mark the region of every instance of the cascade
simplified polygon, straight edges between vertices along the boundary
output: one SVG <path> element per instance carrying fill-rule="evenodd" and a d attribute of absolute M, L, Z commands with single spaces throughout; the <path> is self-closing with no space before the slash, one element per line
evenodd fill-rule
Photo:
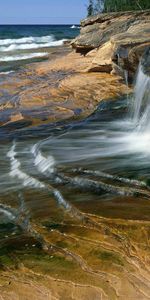
<path fill-rule="evenodd" d="M 134 112 L 133 117 L 134 123 L 137 124 L 137 129 L 141 131 L 149 130 L 150 124 L 150 77 L 146 74 L 144 73 L 142 65 L 140 64 L 137 77 L 135 88 L 134 104 L 133 108 Z"/>

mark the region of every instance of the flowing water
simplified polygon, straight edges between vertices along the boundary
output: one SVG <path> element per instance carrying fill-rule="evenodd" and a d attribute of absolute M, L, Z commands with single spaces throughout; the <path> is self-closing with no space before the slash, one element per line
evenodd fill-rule
<path fill-rule="evenodd" d="M 35 190 L 35 194 L 40 192 L 43 189 L 50 189 L 54 195 L 58 202 L 66 206 L 66 201 L 61 194 L 61 185 L 65 178 L 66 174 L 74 178 L 74 173 L 80 173 L 81 169 L 86 169 L 91 177 L 99 174 L 95 172 L 100 172 L 100 177 L 108 178 L 118 176 L 124 177 L 127 181 L 138 180 L 139 183 L 148 181 L 150 173 L 150 146 L 149 125 L 150 103 L 149 105 L 150 78 L 143 73 L 141 67 L 139 67 L 134 96 L 130 99 L 131 107 L 127 107 L 128 101 L 122 99 L 115 102 L 112 101 L 100 104 L 99 109 L 92 116 L 81 122 L 64 126 L 59 124 L 53 127 L 45 126 L 36 129 L 23 129 L 19 130 L 15 133 L 8 133 L 10 141 L 1 144 L 0 154 L 1 164 L 1 171 L 0 190 L 2 195 L 13 193 L 27 189 L 31 189 Z M 1 138 L 3 139 L 5 133 L 1 128 Z M 81 182 L 75 182 L 76 186 L 81 187 Z M 88 183 L 85 183 L 86 187 Z M 56 191 L 56 185 L 58 190 Z"/>
<path fill-rule="evenodd" d="M 21 239 L 23 246 L 23 254 L 27 251 L 29 243 L 28 239 L 21 236 L 22 231 L 32 236 L 31 249 L 40 243 L 47 250 L 47 244 L 43 241 L 48 232 L 43 232 L 46 223 L 51 228 L 57 228 L 65 224 L 66 230 L 79 230 L 77 225 L 88 222 L 94 226 L 90 218 L 86 213 L 99 215 L 104 217 L 149 220 L 149 201 L 150 193 L 149 189 L 150 167 L 150 137 L 149 133 L 150 107 L 150 77 L 144 74 L 141 65 L 138 71 L 134 95 L 120 99 L 101 102 L 94 114 L 84 120 L 67 123 L 59 122 L 53 125 L 47 124 L 32 127 L 14 127 L 8 126 L 0 127 L 0 220 L 0 235 L 3 246 L 6 241 L 17 248 Z M 8 74 L 3 63 L 9 56 L 13 59 L 17 56 L 21 57 L 20 66 L 26 55 L 33 55 L 35 50 L 43 47 L 44 51 L 49 45 L 53 46 L 52 36 L 47 33 L 40 36 L 34 31 L 34 35 L 30 36 L 26 33 L 29 28 L 24 28 L 25 33 L 11 39 L 4 37 L 0 41 L 0 52 L 1 66 L 6 72 L 0 75 L 12 80 L 14 75 L 14 68 L 12 74 Z M 56 241 L 51 232 L 48 237 L 54 245 Z M 59 249 L 66 248 L 65 244 L 60 246 L 61 242 L 58 239 Z M 55 28 L 55 34 L 61 35 L 59 30 Z M 10 58 L 7 67 L 12 68 Z"/>

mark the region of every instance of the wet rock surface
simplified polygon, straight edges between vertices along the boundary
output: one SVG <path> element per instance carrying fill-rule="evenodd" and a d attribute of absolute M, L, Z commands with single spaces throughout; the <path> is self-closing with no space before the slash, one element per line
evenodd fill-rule
<path fill-rule="evenodd" d="M 68 47 L 68 53 L 64 55 L 57 57 L 53 60 L 33 64 L 23 68 L 23 70 L 10 74 L 6 79 L 2 75 L 1 86 L 0 124 L 2 129 L 8 129 L 13 124 L 12 128 L 17 127 L 36 126 L 43 124 L 54 123 L 60 121 L 86 117 L 94 111 L 101 100 L 118 97 L 131 91 L 124 83 L 121 77 L 104 73 L 91 73 L 87 72 L 88 67 L 91 62 L 91 57 L 84 57 L 79 54 L 71 52 Z"/>
<path fill-rule="evenodd" d="M 101 48 L 92 50 L 84 57 L 78 53 L 72 53 L 68 47 L 61 57 L 55 53 L 55 59 L 29 65 L 23 69 L 11 74 L 6 78 L 2 76 L 1 87 L 0 135 L 3 131 L 4 142 L 1 146 L 2 155 L 1 160 L 2 176 L 0 202 L 0 213 L 2 222 L 0 224 L 0 299 L 5 300 L 44 300 L 92 300 L 117 300 L 131 299 L 144 300 L 149 299 L 150 289 L 149 233 L 150 227 L 149 216 L 150 212 L 149 197 L 150 199 L 149 172 L 145 171 L 147 180 L 139 171 L 139 178 L 135 177 L 136 170 L 127 170 L 129 166 L 124 163 L 122 173 L 104 172 L 99 167 L 96 159 L 93 168 L 87 170 L 88 160 L 81 169 L 81 161 L 75 164 L 70 168 L 62 164 L 55 166 L 52 174 L 50 168 L 51 158 L 44 152 L 38 152 L 42 141 L 51 140 L 48 146 L 49 152 L 52 140 L 57 137 L 57 149 L 65 152 L 63 137 L 67 130 L 71 137 L 69 147 L 73 148 L 73 141 L 78 143 L 78 139 L 74 135 L 76 127 L 81 140 L 85 141 L 84 145 L 86 150 L 85 129 L 93 125 L 94 130 L 103 130 L 103 123 L 115 120 L 123 120 L 127 110 L 127 105 L 123 103 L 122 98 L 126 98 L 126 103 L 131 99 L 127 96 L 133 90 L 126 85 L 122 76 L 122 68 L 126 63 L 129 69 L 125 48 L 118 51 L 113 60 L 109 57 L 117 43 L 109 40 Z M 148 43 L 143 37 L 142 44 L 134 45 L 130 53 L 133 60 L 137 63 Z M 111 20 L 112 16 L 104 15 L 98 19 L 98 25 Z M 20 180 L 15 191 L 17 177 L 13 178 L 11 184 L 3 176 L 21 176 Z M 91 143 L 92 155 L 94 150 L 100 151 L 99 144 L 93 150 L 94 132 L 93 130 Z M 83 25 L 94 26 L 95 19 L 83 21 Z M 6 141 L 12 131 L 16 142 Z M 102 163 L 110 164 L 111 160 L 108 156 L 106 160 L 102 159 Z M 84 119 L 73 126 L 71 121 Z M 113 100 L 125 94 L 118 103 Z M 126 18 L 128 14 L 119 14 L 119 18 Z M 125 40 L 125 45 L 129 45 L 123 36 L 119 45 Z M 111 135 L 111 131 L 107 130 L 105 137 Z M 120 27 L 124 26 L 123 20 L 120 20 Z M 66 119 L 70 127 L 64 126 Z M 41 170 L 41 163 L 44 158 L 44 165 Z M 114 164 L 120 161 L 119 155 Z M 79 151 L 72 152 L 73 157 Z M 102 152 L 105 149 L 103 140 Z M 150 12 L 146 12 L 144 16 L 148 16 Z M 120 61 L 115 61 L 116 55 Z M 146 52 L 146 59 L 150 52 Z M 116 19 L 118 14 L 113 14 Z M 100 126 L 96 124 L 101 121 Z M 53 151 L 57 152 L 54 146 Z M 59 122 L 58 126 L 54 125 Z"/>
<path fill-rule="evenodd" d="M 111 200 L 99 195 L 95 196 L 84 191 L 81 196 L 81 192 L 77 191 L 71 195 L 69 201 L 72 208 L 76 207 L 77 214 L 74 216 L 56 205 L 55 200 L 45 192 L 38 194 L 31 190 L 25 192 L 26 204 L 31 215 L 31 220 L 29 229 L 24 231 L 16 225 L 10 224 L 0 226 L 0 239 L 1 243 L 0 252 L 0 292 L 1 298 L 5 300 L 11 299 L 35 299 L 39 300 L 48 299 L 81 299 L 79 300 L 88 299 L 125 299 L 129 297 L 136 299 L 149 299 L 149 246 L 148 239 L 150 224 L 148 220 L 149 207 L 148 201 L 143 198 L 138 198 L 138 202 L 132 197 L 121 197 L 112 196 Z M 10 199 L 6 199 L 2 201 L 10 204 Z M 44 196 L 44 201 L 41 207 L 41 201 Z M 80 201 L 76 200 L 80 196 Z"/>

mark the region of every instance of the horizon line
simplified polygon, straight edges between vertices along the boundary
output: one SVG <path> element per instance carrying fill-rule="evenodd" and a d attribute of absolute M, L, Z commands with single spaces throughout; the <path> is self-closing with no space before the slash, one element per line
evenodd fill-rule
<path fill-rule="evenodd" d="M 34 24 L 30 23 L 3 23 L 1 24 L 0 25 L 0 26 L 7 25 L 5 26 L 10 25 L 10 26 L 15 25 L 20 25 L 18 26 L 22 25 L 20 26 L 25 25 L 31 26 L 34 25 L 40 25 L 38 26 L 47 25 L 51 25 L 49 26 L 54 25 L 72 25 L 72 24 L 76 25 L 80 25 L 80 23 L 50 23 L 52 24 L 48 23 L 42 23 L 44 24 L 38 23 L 32 23 Z"/>

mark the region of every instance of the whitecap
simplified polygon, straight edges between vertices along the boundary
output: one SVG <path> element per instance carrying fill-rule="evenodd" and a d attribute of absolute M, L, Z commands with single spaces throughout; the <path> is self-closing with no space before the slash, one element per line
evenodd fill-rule
<path fill-rule="evenodd" d="M 46 52 L 40 52 L 38 53 L 22 54 L 18 55 L 6 56 L 0 57 L 0 62 L 15 61 L 21 60 L 25 60 L 35 58 L 45 57 L 49 54 Z"/>
<path fill-rule="evenodd" d="M 78 26 L 73 25 L 69 28 L 74 29 L 80 29 L 80 27 Z"/>
<path fill-rule="evenodd" d="M 15 72 L 13 71 L 7 71 L 5 72 L 0 72 L 0 75 L 8 75 Z"/>
<path fill-rule="evenodd" d="M 15 44 L 26 44 L 35 43 L 33 42 L 38 43 L 45 43 L 54 41 L 54 37 L 51 35 L 49 36 L 35 37 L 29 36 L 31 37 L 26 37 L 15 39 L 0 39 L 0 46 L 10 45 Z"/>
<path fill-rule="evenodd" d="M 63 45 L 66 40 L 67 39 L 63 39 L 61 40 L 48 42 L 46 43 L 38 43 L 22 44 L 15 44 L 15 43 L 8 46 L 0 47 L 0 51 L 3 52 L 8 52 L 20 50 L 28 50 L 32 49 L 45 48 L 59 46 Z"/>

